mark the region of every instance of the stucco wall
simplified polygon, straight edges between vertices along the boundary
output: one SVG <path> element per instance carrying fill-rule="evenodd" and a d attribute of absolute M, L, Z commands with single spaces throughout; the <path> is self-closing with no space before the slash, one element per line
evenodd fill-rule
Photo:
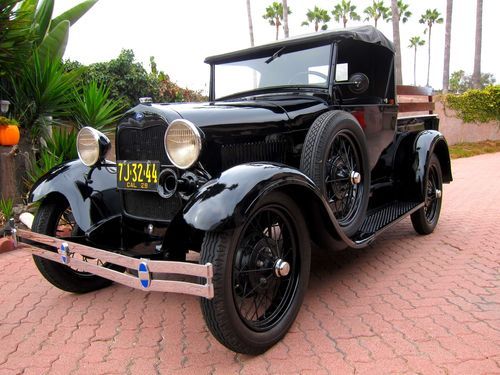
<path fill-rule="evenodd" d="M 455 111 L 448 108 L 445 109 L 441 101 L 436 101 L 436 112 L 439 116 L 440 120 L 440 130 L 445 136 L 449 145 L 465 142 L 478 142 L 488 140 L 500 140 L 500 122 L 480 123 L 465 123 L 460 119 L 455 116 Z"/>

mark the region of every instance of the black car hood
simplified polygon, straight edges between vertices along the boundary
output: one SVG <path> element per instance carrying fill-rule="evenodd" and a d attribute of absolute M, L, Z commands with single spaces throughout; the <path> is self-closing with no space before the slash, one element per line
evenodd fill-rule
<path fill-rule="evenodd" d="M 290 97 L 273 98 L 273 100 L 258 100 L 252 101 L 230 102 L 191 103 L 181 104 L 155 104 L 150 107 L 157 112 L 161 112 L 169 122 L 176 118 L 183 118 L 192 122 L 197 126 L 202 128 L 207 126 L 241 124 L 248 123 L 259 124 L 281 122 L 285 122 L 293 119 L 301 114 L 315 112 L 327 107 L 324 101 L 315 97 L 303 96 L 305 97 Z"/>

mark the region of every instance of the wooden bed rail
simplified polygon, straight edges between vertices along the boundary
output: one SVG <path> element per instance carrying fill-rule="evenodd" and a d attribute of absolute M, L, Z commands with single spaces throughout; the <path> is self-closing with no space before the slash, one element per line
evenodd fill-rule
<path fill-rule="evenodd" d="M 435 108 L 435 104 L 433 101 L 433 97 L 432 95 L 433 91 L 431 87 L 408 86 L 404 85 L 400 85 L 396 87 L 396 91 L 398 99 L 399 109 L 399 113 L 406 112 L 420 112 L 425 111 L 432 115 Z"/>

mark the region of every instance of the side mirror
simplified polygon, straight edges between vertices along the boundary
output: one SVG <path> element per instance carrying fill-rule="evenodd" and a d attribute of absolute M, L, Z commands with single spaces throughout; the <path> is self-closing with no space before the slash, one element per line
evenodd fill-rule
<path fill-rule="evenodd" d="M 370 82 L 368 76 L 367 76 L 363 73 L 353 73 L 349 78 L 349 90 L 354 94 L 361 94 L 367 91 L 369 87 Z"/>

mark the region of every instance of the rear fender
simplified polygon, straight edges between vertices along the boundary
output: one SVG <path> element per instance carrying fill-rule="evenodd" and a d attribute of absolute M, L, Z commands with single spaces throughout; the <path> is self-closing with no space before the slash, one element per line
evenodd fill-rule
<path fill-rule="evenodd" d="M 29 196 L 30 202 L 37 202 L 47 198 L 60 199 L 61 195 L 67 200 L 71 208 L 77 224 L 82 230 L 86 231 L 94 224 L 106 218 L 121 213 L 120 198 L 116 188 L 116 172 L 115 165 L 109 162 L 104 166 L 87 167 L 77 159 L 55 167 L 46 174 L 32 187 Z"/>
<path fill-rule="evenodd" d="M 432 154 L 435 153 L 440 163 L 444 183 L 448 183 L 452 181 L 451 165 L 448 146 L 444 136 L 439 132 L 435 130 L 426 130 L 418 134 L 413 145 L 414 149 L 414 158 L 413 162 L 414 180 L 419 196 L 423 200 L 425 196 L 425 176 Z"/>
<path fill-rule="evenodd" d="M 243 224 L 257 202 L 264 196 L 273 191 L 282 191 L 292 197 L 299 206 L 306 219 L 312 239 L 321 244 L 336 248 L 344 248 L 348 246 L 357 247 L 351 240 L 344 235 L 325 200 L 319 190 L 307 176 L 298 170 L 284 165 L 269 163 L 251 163 L 239 165 L 223 172 L 219 178 L 210 181 L 201 188 L 191 199 L 183 210 L 183 220 L 194 229 L 205 231 L 218 231 L 235 228 Z"/>

